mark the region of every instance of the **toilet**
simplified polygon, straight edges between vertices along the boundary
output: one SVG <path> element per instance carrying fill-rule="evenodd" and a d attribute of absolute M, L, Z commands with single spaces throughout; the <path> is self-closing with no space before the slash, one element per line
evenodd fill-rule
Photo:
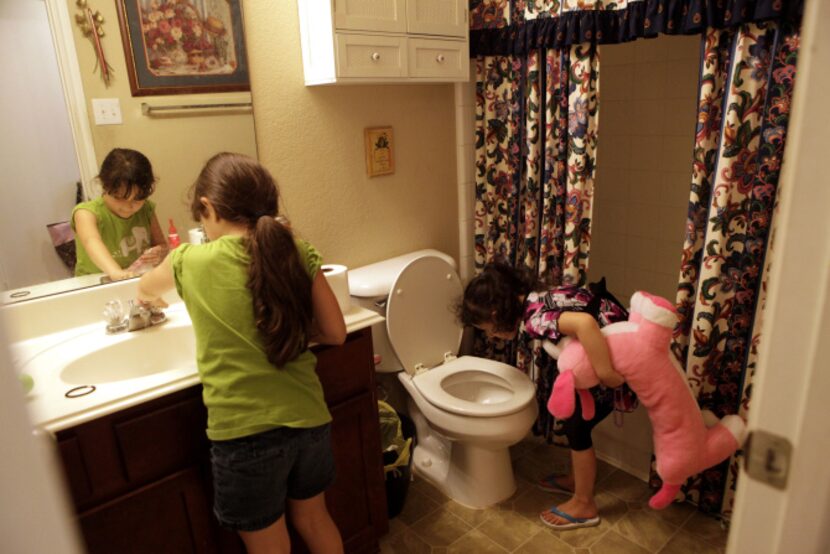
<path fill-rule="evenodd" d="M 407 407 L 416 427 L 417 445 L 413 454 L 413 466 L 416 472 L 457 502 L 471 508 L 482 509 L 510 498 L 516 487 L 508 448 L 523 439 L 538 416 L 534 385 L 526 374 L 507 364 L 473 356 L 456 357 L 464 330 L 457 321 L 453 307 L 464 292 L 452 258 L 436 250 L 422 250 L 348 271 L 349 287 L 354 302 L 385 315 L 386 321 L 372 328 L 378 372 L 395 372 L 408 395 Z"/>

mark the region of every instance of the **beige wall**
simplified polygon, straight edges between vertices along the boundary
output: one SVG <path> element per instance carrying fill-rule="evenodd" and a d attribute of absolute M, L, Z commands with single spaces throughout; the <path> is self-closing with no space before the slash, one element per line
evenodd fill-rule
<path fill-rule="evenodd" d="M 643 289 L 673 300 L 676 294 L 691 176 L 691 166 L 695 127 L 700 36 L 661 36 L 655 39 L 601 47 L 601 57 L 599 138 L 591 257 L 589 271 L 590 281 L 605 276 L 611 290 L 626 303 L 635 290 Z"/>
<path fill-rule="evenodd" d="M 261 161 L 271 170 L 279 182 L 285 208 L 296 230 L 320 249 L 327 261 L 355 267 L 420 248 L 434 247 L 458 258 L 457 182 L 455 160 L 454 98 L 452 85 L 357 85 L 317 87 L 304 87 L 296 1 L 285 1 L 278 10 L 272 2 L 247 2 L 243 5 L 250 62 L 258 148 Z M 387 125 L 393 126 L 396 174 L 372 178 L 366 176 L 363 140 L 364 127 Z"/>
<path fill-rule="evenodd" d="M 77 25 L 73 25 L 73 35 L 79 60 L 96 157 L 99 164 L 113 147 L 124 147 L 136 149 L 148 156 L 159 179 L 156 191 L 151 198 L 158 204 L 157 213 L 163 228 L 167 230 L 167 219 L 172 217 L 185 241 L 187 228 L 193 226 L 185 201 L 185 194 L 206 160 L 218 151 L 229 150 L 256 156 L 256 146 L 251 112 L 190 112 L 162 117 L 148 117 L 141 114 L 141 102 L 153 105 L 248 101 L 249 93 L 212 94 L 132 97 L 127 73 L 126 60 L 120 34 L 115 1 L 98 1 L 91 3 L 92 9 L 100 11 L 104 18 L 105 35 L 102 40 L 104 52 L 113 70 L 114 77 L 109 87 L 104 84 L 95 68 L 96 61 L 92 44 L 82 33 Z M 91 98 L 119 98 L 123 121 L 123 125 L 95 126 L 92 114 Z M 74 0 L 66 0 L 72 21 L 79 11 Z"/>

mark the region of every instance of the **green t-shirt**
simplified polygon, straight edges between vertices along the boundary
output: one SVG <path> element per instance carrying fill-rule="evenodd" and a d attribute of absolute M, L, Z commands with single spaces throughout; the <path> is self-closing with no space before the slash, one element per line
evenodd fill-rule
<path fill-rule="evenodd" d="M 148 200 L 137 212 L 127 219 L 122 218 L 109 210 L 105 204 L 103 198 L 99 198 L 76 205 L 72 212 L 71 221 L 71 228 L 75 231 L 75 213 L 79 210 L 86 210 L 92 212 L 96 217 L 98 230 L 102 240 L 113 258 L 122 269 L 130 266 L 152 243 L 151 225 L 155 210 L 155 204 Z M 103 272 L 92 261 L 77 235 L 75 239 L 77 261 L 75 268 L 75 275 L 79 276 Z"/>
<path fill-rule="evenodd" d="M 279 369 L 268 361 L 259 331 L 255 326 L 252 296 L 246 285 L 250 258 L 241 237 L 226 235 L 214 241 L 200 245 L 183 244 L 170 254 L 177 290 L 184 301 L 192 321 L 196 337 L 197 365 L 203 387 L 203 399 L 208 411 L 207 435 L 212 440 L 221 441 L 247 436 L 280 426 L 304 428 L 316 427 L 331 421 L 321 385 L 316 373 L 316 358 L 308 349 Z M 323 261 L 318 252 L 307 242 L 297 241 L 298 252 L 313 280 Z"/>

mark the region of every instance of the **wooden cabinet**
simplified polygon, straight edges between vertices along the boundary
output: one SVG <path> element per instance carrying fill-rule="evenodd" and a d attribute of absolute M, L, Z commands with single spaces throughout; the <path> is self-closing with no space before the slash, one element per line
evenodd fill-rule
<path fill-rule="evenodd" d="M 362 83 L 444 82 L 468 81 L 469 75 L 468 13 L 466 0 L 298 0 L 302 49 L 306 85 Z"/>
<path fill-rule="evenodd" d="M 55 439 L 87 549 L 91 553 L 158 553 L 169 552 L 224 553 L 245 552 L 237 535 L 220 528 L 212 512 L 212 491 L 208 441 L 205 436 L 206 412 L 201 400 L 200 385 L 57 433 Z M 327 493 L 327 505 L 343 537 L 347 552 L 377 552 L 378 538 L 388 531 L 370 329 L 352 332 L 343 346 L 314 348 L 318 358 L 318 370 L 332 416 L 332 439 L 338 477 Z M 294 551 L 304 552 L 302 542 L 294 536 Z"/>

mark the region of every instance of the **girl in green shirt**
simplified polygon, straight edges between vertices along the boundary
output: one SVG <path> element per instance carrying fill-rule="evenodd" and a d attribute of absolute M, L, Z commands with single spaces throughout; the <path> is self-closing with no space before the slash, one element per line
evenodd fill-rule
<path fill-rule="evenodd" d="M 337 301 L 320 269 L 322 260 L 311 244 L 295 239 L 290 229 L 278 221 L 278 189 L 269 172 L 255 160 L 239 154 L 221 153 L 207 162 L 192 189 L 191 213 L 201 223 L 210 242 L 200 245 L 183 245 L 171 252 L 159 266 L 142 277 L 139 283 L 139 302 L 158 303 L 161 295 L 175 286 L 189 311 L 196 337 L 197 363 L 207 412 L 214 488 L 214 511 L 221 524 L 239 532 L 249 552 L 290 552 L 290 544 L 284 514 L 287 508 L 293 525 L 313 552 L 343 552 L 341 537 L 326 508 L 323 493 L 335 476 L 329 431 L 330 416 L 315 369 L 317 361 L 308 348 L 308 343 L 343 344 L 347 330 Z"/>
<path fill-rule="evenodd" d="M 77 260 L 74 274 L 78 276 L 104 272 L 113 280 L 125 279 L 136 275 L 134 269 L 138 266 L 156 266 L 167 253 L 166 239 L 155 214 L 155 204 L 146 199 L 153 193 L 156 179 L 149 161 L 143 154 L 135 150 L 116 148 L 109 152 L 104 160 L 98 177 L 102 185 L 103 193 L 101 197 L 78 205 L 72 211 L 71 224 L 75 237 Z"/>

